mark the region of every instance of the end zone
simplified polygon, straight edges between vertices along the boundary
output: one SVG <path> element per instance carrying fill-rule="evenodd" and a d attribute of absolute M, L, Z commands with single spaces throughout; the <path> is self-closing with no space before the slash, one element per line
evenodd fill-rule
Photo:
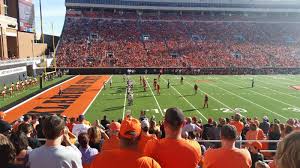
<path fill-rule="evenodd" d="M 23 115 L 28 114 L 59 114 L 64 115 L 68 117 L 78 117 L 78 115 L 83 114 L 97 95 L 101 90 L 103 86 L 103 83 L 109 79 L 109 76 L 76 76 L 76 77 L 64 82 L 49 89 L 21 104 L 20 105 L 6 111 L 6 119 L 8 122 L 12 122 L 18 119 Z M 62 95 L 59 95 L 59 88 L 61 88 L 63 93 Z"/>

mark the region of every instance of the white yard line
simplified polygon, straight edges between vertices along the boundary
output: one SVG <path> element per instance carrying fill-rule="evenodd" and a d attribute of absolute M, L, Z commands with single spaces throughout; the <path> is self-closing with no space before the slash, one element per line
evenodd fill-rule
<path fill-rule="evenodd" d="M 61 83 L 57 83 L 59 84 L 53 86 L 38 94 L 34 96 L 19 104 L 5 111 L 5 113 L 8 113 L 13 110 L 26 103 L 39 96 L 49 91 L 50 90 L 63 84 L 70 81 L 71 80 L 72 80 L 78 77 L 79 76 L 75 76 Z"/>
<path fill-rule="evenodd" d="M 257 94 L 265 97 L 273 100 L 286 105 L 297 108 L 299 108 L 295 106 L 290 104 L 277 99 L 271 97 L 260 93 L 252 90 L 248 90 L 250 91 Z M 226 84 L 238 87 L 240 87 L 240 86 L 226 82 L 222 80 L 219 80 Z"/>
<path fill-rule="evenodd" d="M 275 112 L 260 105 L 254 102 L 253 102 L 250 100 L 240 96 L 232 92 L 218 86 L 208 83 L 207 83 L 208 85 L 218 88 L 227 92 L 231 94 L 237 96 L 235 97 L 239 97 L 239 98 L 244 100 L 261 108 L 272 113 L 285 119 L 285 120 L 289 119 Z"/>
<path fill-rule="evenodd" d="M 171 85 L 171 88 L 177 92 L 191 107 L 195 109 L 193 110 L 196 110 L 207 122 L 208 120 L 197 108 L 184 97 L 176 88 Z M 167 81 L 163 78 L 160 79 L 162 79 L 166 82 Z"/>
<path fill-rule="evenodd" d="M 146 80 L 148 87 L 149 87 L 152 94 L 156 103 L 158 108 L 159 108 L 161 115 L 164 116 L 163 112 L 156 98 L 156 97 L 153 92 L 151 87 L 148 82 L 147 77 Z"/>
<path fill-rule="evenodd" d="M 122 117 L 124 120 L 126 108 L 127 92 L 127 88 L 125 90 L 124 99 L 123 112 Z"/>
<path fill-rule="evenodd" d="M 292 97 L 300 99 L 300 97 L 299 97 L 286 93 L 275 90 L 268 87 L 263 86 L 259 85 L 261 87 L 272 91 L 275 92 L 286 95 Z M 271 85 L 274 85 L 272 84 L 261 81 L 257 81 L 259 82 Z M 273 86 L 279 87 L 279 84 L 278 86 L 276 85 Z M 286 90 L 286 87 L 282 87 L 285 88 Z"/>
<path fill-rule="evenodd" d="M 300 99 L 300 97 L 299 97 L 292 95 L 282 92 L 272 89 L 268 87 L 262 85 L 258 85 L 259 87 L 270 90 L 274 92 L 275 92 L 286 95 L 292 97 Z M 260 80 L 256 82 L 258 82 L 267 84 L 271 84 L 270 83 L 264 82 Z M 246 81 L 235 79 L 233 79 L 239 81 L 246 83 L 244 82 Z M 273 85 L 276 86 L 277 88 L 277 85 Z"/>
<path fill-rule="evenodd" d="M 93 99 L 85 110 L 82 114 L 83 115 L 85 115 L 88 110 L 93 103 L 101 92 L 103 90 L 104 86 L 104 84 Z M 106 82 L 112 79 L 112 74 L 110 77 Z"/>

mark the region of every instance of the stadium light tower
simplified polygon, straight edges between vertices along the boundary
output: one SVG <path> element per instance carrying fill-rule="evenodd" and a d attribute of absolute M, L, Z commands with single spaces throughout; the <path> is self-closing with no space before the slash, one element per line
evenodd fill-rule
<path fill-rule="evenodd" d="M 44 44 L 44 39 L 43 26 L 43 22 L 42 9 L 42 2 L 41 1 L 43 0 L 39 0 L 40 14 L 40 19 L 41 31 L 41 35 L 42 41 Z"/>

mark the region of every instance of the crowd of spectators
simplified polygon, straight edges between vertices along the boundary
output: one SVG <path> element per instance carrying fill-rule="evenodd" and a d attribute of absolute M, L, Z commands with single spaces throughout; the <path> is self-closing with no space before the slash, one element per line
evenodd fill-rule
<path fill-rule="evenodd" d="M 0 112 L 0 167 L 11 168 L 27 168 L 82 167 L 87 168 L 106 167 L 115 168 L 119 167 L 144 168 L 183 168 L 193 168 L 197 167 L 204 168 L 229 167 L 236 168 L 260 168 L 259 166 L 275 168 L 299 168 L 299 138 L 300 121 L 296 119 L 290 119 L 285 123 L 278 120 L 270 121 L 266 115 L 260 122 L 257 118 L 246 118 L 237 113 L 230 118 L 220 118 L 216 121 L 211 118 L 205 123 L 195 117 L 185 117 L 182 111 L 177 108 L 171 108 L 166 111 L 164 121 L 158 121 L 142 112 L 138 120 L 128 114 L 124 120 L 110 120 L 105 116 L 101 121 L 97 120 L 93 123 L 85 119 L 84 115 L 80 115 L 77 119 L 63 116 L 53 115 L 40 116 L 36 115 L 25 115 L 13 123 L 6 123 L 5 118 L 5 113 Z M 249 140 L 245 144 L 235 140 Z M 221 140 L 211 142 L 203 140 Z M 275 160 L 267 164 L 266 160 Z M 268 142 L 263 140 L 277 140 Z"/>
<path fill-rule="evenodd" d="M 67 14 L 64 28 L 57 52 L 58 65 L 62 67 L 178 67 L 259 67 L 298 67 L 300 63 L 299 55 L 300 51 L 298 47 L 300 38 L 299 28 L 300 24 L 287 16 L 285 21 L 280 17 L 228 15 L 220 15 L 173 13 L 152 13 L 138 14 L 134 12 L 106 11 L 97 11 L 89 12 L 85 11 L 74 14 Z"/>

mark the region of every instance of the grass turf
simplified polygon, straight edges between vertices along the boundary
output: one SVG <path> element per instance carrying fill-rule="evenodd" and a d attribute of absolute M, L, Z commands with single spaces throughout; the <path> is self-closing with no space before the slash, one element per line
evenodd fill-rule
<path fill-rule="evenodd" d="M 0 101 L 0 109 L 4 107 L 21 99 L 41 89 L 40 88 L 39 82 L 38 80 L 38 84 L 34 86 L 27 88 L 26 90 L 18 91 L 15 92 L 11 98 L 8 93 L 5 98 L 4 100 L 1 96 Z M 43 85 L 43 87 L 47 87 L 56 83 L 59 83 L 61 81 L 66 80 L 64 79 L 71 77 L 66 75 L 61 78 L 54 78 L 53 80 L 45 82 Z"/>
<path fill-rule="evenodd" d="M 164 110 L 170 107 L 178 107 L 183 110 L 186 116 L 196 116 L 204 121 L 210 118 L 218 119 L 220 117 L 231 117 L 235 112 L 239 112 L 246 117 L 258 117 L 260 120 L 263 116 L 267 116 L 272 120 L 276 118 L 282 121 L 292 118 L 300 118 L 300 92 L 290 87 L 300 85 L 300 76 L 295 75 L 252 76 L 248 75 L 244 76 L 221 76 L 217 75 L 205 76 L 184 76 L 184 84 L 180 85 L 180 76 L 172 75 L 162 75 L 159 82 L 161 86 L 161 95 L 157 95 L 153 87 L 153 79 L 158 77 L 155 75 L 147 75 L 146 78 L 149 84 L 146 93 L 140 84 L 138 75 L 127 76 L 134 81 L 134 106 L 127 106 L 127 101 L 125 97 L 126 88 L 123 80 L 123 76 L 112 76 L 112 89 L 108 86 L 103 89 L 87 111 L 86 116 L 91 122 L 97 119 L 101 119 L 105 115 L 111 120 L 117 120 L 122 118 L 129 110 L 134 117 L 139 117 L 140 111 L 145 109 L 148 117 L 154 116 L 159 120 L 163 119 Z M 206 92 L 209 96 L 209 109 L 202 109 L 203 105 L 203 99 Z M 199 87 L 198 95 L 194 95 L 193 87 L 196 82 Z M 251 89 L 251 80 L 255 78 L 255 87 Z M 167 89 L 167 78 L 171 83 L 171 87 Z"/>

